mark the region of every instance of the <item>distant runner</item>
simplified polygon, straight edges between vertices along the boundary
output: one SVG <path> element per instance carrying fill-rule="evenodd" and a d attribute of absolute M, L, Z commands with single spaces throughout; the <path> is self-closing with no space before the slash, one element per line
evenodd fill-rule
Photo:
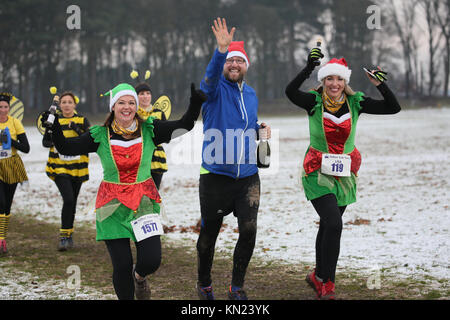
<path fill-rule="evenodd" d="M 48 177 L 54 181 L 62 197 L 63 205 L 61 212 L 61 225 L 58 244 L 58 251 L 64 251 L 73 248 L 74 219 L 75 219 L 77 201 L 81 186 L 85 182 L 89 180 L 89 170 L 88 172 L 89 159 L 88 154 L 84 154 L 75 156 L 66 156 L 59 154 L 55 148 L 51 139 L 51 134 L 47 128 L 44 133 L 42 143 L 44 147 L 50 148 L 47 162 L 45 170 Z M 60 114 L 58 120 L 61 127 L 66 138 L 76 137 L 89 130 L 90 124 L 87 118 L 76 112 L 77 98 L 72 92 L 63 92 L 59 98 Z"/>
<path fill-rule="evenodd" d="M 7 248 L 6 240 L 10 217 L 10 212 L 13 199 L 16 190 L 17 184 L 28 180 L 24 165 L 17 151 L 28 153 L 30 148 L 24 128 L 20 120 L 9 115 L 10 107 L 10 102 L 12 98 L 12 94 L 3 91 L 0 95 L 0 178 L 0 254 L 7 254 Z"/>

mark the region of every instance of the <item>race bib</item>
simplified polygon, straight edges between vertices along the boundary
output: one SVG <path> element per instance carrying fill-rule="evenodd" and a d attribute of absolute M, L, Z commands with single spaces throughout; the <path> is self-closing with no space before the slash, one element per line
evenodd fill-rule
<path fill-rule="evenodd" d="M 0 151 L 0 159 L 3 159 L 8 158 L 12 156 L 12 149 L 3 149 L 1 146 Z"/>
<path fill-rule="evenodd" d="M 137 241 L 138 242 L 153 236 L 160 235 L 164 234 L 163 228 L 159 214 L 147 214 L 131 222 L 132 228 Z"/>
<path fill-rule="evenodd" d="M 322 159 L 321 172 L 328 175 L 344 177 L 350 177 L 351 160 L 350 156 L 345 154 L 326 154 L 322 154 Z"/>
<path fill-rule="evenodd" d="M 59 156 L 60 160 L 65 161 L 71 161 L 80 160 L 80 155 L 78 155 L 72 156 L 59 154 Z"/>

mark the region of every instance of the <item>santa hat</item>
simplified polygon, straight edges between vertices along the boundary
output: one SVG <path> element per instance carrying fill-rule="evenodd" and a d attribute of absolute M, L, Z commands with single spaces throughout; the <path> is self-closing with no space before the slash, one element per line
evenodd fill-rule
<path fill-rule="evenodd" d="M 339 59 L 333 58 L 325 65 L 321 68 L 319 69 L 318 74 L 318 81 L 320 82 L 326 77 L 330 75 L 336 75 L 342 77 L 348 84 L 350 80 L 351 71 L 348 67 L 346 60 L 343 58 Z"/>
<path fill-rule="evenodd" d="M 245 60 L 247 67 L 248 68 L 250 64 L 249 61 L 249 59 L 244 49 L 244 41 L 234 41 L 232 42 L 231 42 L 228 48 L 228 54 L 226 58 L 227 59 L 228 59 L 235 56 L 243 58 Z"/>
<path fill-rule="evenodd" d="M 138 101 L 139 101 L 135 90 L 134 87 L 126 83 L 121 83 L 114 88 L 110 90 L 106 93 L 100 96 L 109 96 L 110 98 L 109 106 L 111 111 L 114 104 L 118 101 L 120 97 L 127 95 L 129 95 L 133 96 L 136 102 L 136 111 L 138 107 Z"/>

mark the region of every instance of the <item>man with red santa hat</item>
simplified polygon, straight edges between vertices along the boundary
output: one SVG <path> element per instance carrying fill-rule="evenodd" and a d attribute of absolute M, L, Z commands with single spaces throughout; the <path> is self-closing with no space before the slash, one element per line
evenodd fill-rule
<path fill-rule="evenodd" d="M 223 217 L 232 212 L 238 218 L 239 238 L 236 245 L 233 258 L 233 267 L 231 283 L 228 289 L 228 297 L 233 300 L 248 300 L 243 287 L 246 270 L 252 256 L 256 238 L 257 222 L 260 194 L 260 183 L 256 155 L 258 132 L 260 128 L 266 128 L 267 137 L 270 138 L 270 127 L 263 123 L 259 126 L 257 117 L 258 101 L 255 91 L 244 81 L 250 62 L 242 41 L 232 41 L 236 28 L 228 30 L 225 19 L 216 18 L 212 27 L 218 46 L 213 55 L 200 86 L 208 98 L 202 107 L 204 139 L 203 143 L 199 190 L 201 213 L 201 229 L 197 244 L 198 258 L 198 277 L 197 290 L 200 299 L 213 300 L 214 296 L 212 285 L 211 272 L 216 240 L 222 224 Z"/>

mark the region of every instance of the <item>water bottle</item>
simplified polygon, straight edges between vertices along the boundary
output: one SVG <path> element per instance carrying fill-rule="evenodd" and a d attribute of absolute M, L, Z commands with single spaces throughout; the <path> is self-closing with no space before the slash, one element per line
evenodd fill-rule
<path fill-rule="evenodd" d="M 11 138 L 10 134 L 9 129 L 7 126 L 4 130 L 0 130 L 1 131 L 0 136 L 2 148 L 3 150 L 7 150 L 11 149 Z"/>
<path fill-rule="evenodd" d="M 52 126 L 54 122 L 55 116 L 59 102 L 59 96 L 55 95 L 53 99 L 52 105 L 50 106 L 49 111 L 50 113 L 46 121 L 45 122 L 46 126 L 50 127 Z"/>
<path fill-rule="evenodd" d="M 257 150 L 257 164 L 258 168 L 268 168 L 270 165 L 270 156 L 271 154 L 270 147 L 267 135 L 268 135 L 267 130 L 267 128 L 260 128 L 259 131 L 260 142 L 259 142 Z"/>

